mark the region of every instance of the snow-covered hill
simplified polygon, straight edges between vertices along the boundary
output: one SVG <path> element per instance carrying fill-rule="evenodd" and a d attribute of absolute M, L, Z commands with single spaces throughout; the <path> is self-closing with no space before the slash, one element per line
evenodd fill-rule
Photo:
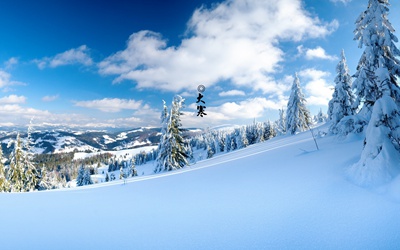
<path fill-rule="evenodd" d="M 0 233 L 2 249 L 293 249 L 400 249 L 400 178 L 393 180 L 390 184 L 373 189 L 360 188 L 346 179 L 345 169 L 358 160 L 363 146 L 362 137 L 354 136 L 343 141 L 329 135 L 318 139 L 320 150 L 316 149 L 309 131 L 294 136 L 278 137 L 271 140 L 229 153 L 222 154 L 177 171 L 128 179 L 126 184 L 118 181 L 70 189 L 29 193 L 0 193 Z"/>
<path fill-rule="evenodd" d="M 125 131 L 114 132 L 100 131 L 79 131 L 63 130 L 35 131 L 32 135 L 34 152 L 39 154 L 46 153 L 52 153 L 71 152 L 75 151 L 80 152 L 92 152 L 131 149 L 141 147 L 157 145 L 159 143 L 160 133 L 160 128 L 146 127 L 139 128 Z M 0 143 L 2 143 L 5 152 L 9 151 L 6 146 L 10 140 L 15 139 L 17 133 L 14 131 L 0 131 Z M 193 134 L 199 133 L 199 130 L 191 129 L 186 133 Z M 26 138 L 26 133 L 22 133 L 22 138 Z"/>

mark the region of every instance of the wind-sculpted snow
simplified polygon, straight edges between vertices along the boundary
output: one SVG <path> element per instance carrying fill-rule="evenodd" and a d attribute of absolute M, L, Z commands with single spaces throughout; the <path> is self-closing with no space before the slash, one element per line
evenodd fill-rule
<path fill-rule="evenodd" d="M 400 179 L 374 190 L 363 189 L 346 180 L 345 170 L 357 161 L 363 146 L 361 136 L 341 141 L 332 136 L 316 139 L 321 150 L 317 151 L 309 131 L 294 136 L 280 137 L 233 152 L 218 155 L 211 159 L 204 160 L 178 171 L 127 179 L 126 183 L 119 181 L 63 190 L 28 193 L 0 193 L 0 233 L 2 241 L 1 249 L 291 249 L 397 249 L 400 241 L 400 191 Z"/>

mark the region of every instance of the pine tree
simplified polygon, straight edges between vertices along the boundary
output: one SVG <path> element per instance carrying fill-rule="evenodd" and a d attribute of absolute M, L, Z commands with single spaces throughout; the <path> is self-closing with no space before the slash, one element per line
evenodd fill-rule
<path fill-rule="evenodd" d="M 273 124 L 271 121 L 267 121 L 264 125 L 264 134 L 263 132 L 264 141 L 266 141 L 276 136 L 276 132 Z"/>
<path fill-rule="evenodd" d="M 331 101 L 329 102 L 328 115 L 330 121 L 332 121 L 332 124 L 330 128 L 330 131 L 336 134 L 337 130 L 336 126 L 340 121 L 343 117 L 348 116 L 354 115 L 354 109 L 352 108 L 355 98 L 353 93 L 351 89 L 352 82 L 351 78 L 347 64 L 345 55 L 342 49 L 341 59 L 336 68 L 337 75 L 335 79 L 335 88 L 332 97 Z"/>
<path fill-rule="evenodd" d="M 249 145 L 249 143 L 247 137 L 246 128 L 247 127 L 243 126 L 241 128 L 240 126 L 239 133 L 237 135 L 236 139 L 237 147 L 238 149 L 245 148 Z"/>
<path fill-rule="evenodd" d="M 315 115 L 314 121 L 317 123 L 323 123 L 327 121 L 328 117 L 327 115 L 322 112 L 322 107 L 316 116 Z"/>
<path fill-rule="evenodd" d="M 10 184 L 12 193 L 13 192 L 20 192 L 24 191 L 24 183 L 26 179 L 23 163 L 23 158 L 24 158 L 23 154 L 22 143 L 20 136 L 18 132 L 16 139 L 17 140 L 11 140 L 9 144 L 8 143 L 8 147 L 14 146 L 14 148 L 11 156 L 10 167 L 8 173 L 8 177 Z"/>
<path fill-rule="evenodd" d="M 278 135 L 282 135 L 286 134 L 286 114 L 285 109 L 279 109 L 279 119 L 275 122 L 276 124 L 276 134 Z"/>
<path fill-rule="evenodd" d="M 84 171 L 83 180 L 83 185 L 89 185 L 93 184 L 93 182 L 90 175 L 90 171 L 91 170 L 87 169 Z"/>
<path fill-rule="evenodd" d="M 51 188 L 51 183 L 50 176 L 49 176 L 45 167 L 46 166 L 43 166 L 40 172 L 41 172 L 39 187 L 39 190 L 46 190 Z"/>
<path fill-rule="evenodd" d="M 156 161 L 157 165 L 154 171 L 156 173 L 162 171 L 166 166 L 165 167 L 166 162 L 165 161 L 168 154 L 168 150 L 170 150 L 170 145 L 167 145 L 167 139 L 168 121 L 169 119 L 168 108 L 165 101 L 163 99 L 163 108 L 160 119 L 161 119 L 161 133 L 160 142 L 157 149 L 158 153 L 158 155 Z"/>
<path fill-rule="evenodd" d="M 296 132 L 300 132 L 304 131 L 308 129 L 311 123 L 311 119 L 310 114 L 308 110 L 305 105 L 306 101 L 300 87 L 300 82 L 298 77 L 296 73 L 294 82 L 292 86 L 291 94 L 289 99 L 287 107 L 286 124 L 286 131 L 291 134 L 295 134 Z"/>
<path fill-rule="evenodd" d="M 134 177 L 138 176 L 134 161 L 134 159 L 132 159 L 130 167 L 131 176 Z"/>
<path fill-rule="evenodd" d="M 365 47 L 364 51 L 360 59 L 357 67 L 356 78 L 353 85 L 356 91 L 356 99 L 353 105 L 354 109 L 362 105 L 361 110 L 358 115 L 363 117 L 368 123 L 372 111 L 373 105 L 380 96 L 379 87 L 374 79 L 376 70 L 381 66 L 387 69 L 389 73 L 389 77 L 387 82 L 390 95 L 394 100 L 397 105 L 399 105 L 400 97 L 400 90 L 396 81 L 396 77 L 400 77 L 400 71 L 399 60 L 400 52 L 395 44 L 398 40 L 394 33 L 394 29 L 387 18 L 389 10 L 389 0 L 369 0 L 368 8 L 359 16 L 356 22 L 356 27 L 354 39 L 359 41 L 359 48 Z"/>
<path fill-rule="evenodd" d="M 389 83 L 390 79 L 390 74 L 387 68 L 382 67 L 376 70 L 375 74 L 377 75 L 376 83 L 378 87 L 378 98 L 375 102 L 370 121 L 367 128 L 366 133 L 365 145 L 362 152 L 359 162 L 351 166 L 348 170 L 349 177 L 353 179 L 356 184 L 363 186 L 372 186 L 382 184 L 389 181 L 396 176 L 399 172 L 398 162 L 400 161 L 400 113 L 394 99 L 390 96 L 391 92 Z"/>
<path fill-rule="evenodd" d="M 85 169 L 83 165 L 81 165 L 78 171 L 78 175 L 76 179 L 76 184 L 77 186 L 81 186 L 86 185 L 83 183 L 85 183 L 84 181 Z"/>
<path fill-rule="evenodd" d="M 3 161 L 3 151 L 0 142 L 0 192 L 8 192 L 10 188 L 8 181 L 6 177 L 5 171 L 5 167 Z"/>
<path fill-rule="evenodd" d="M 40 177 L 38 172 L 33 162 L 32 143 L 33 145 L 32 134 L 33 127 L 32 124 L 32 119 L 29 124 L 27 138 L 25 144 L 25 151 L 23 155 L 23 164 L 25 168 L 24 170 L 26 179 L 25 180 L 24 187 L 26 191 L 30 191 L 34 190 L 39 187 L 38 184 L 40 181 Z"/>
<path fill-rule="evenodd" d="M 182 115 L 181 110 L 184 104 L 184 99 L 178 95 L 174 97 L 170 114 L 167 120 L 165 135 L 164 134 L 163 139 L 159 152 L 159 156 L 157 162 L 157 166 L 155 172 L 164 171 L 169 171 L 179 169 L 183 167 L 188 164 L 187 160 L 187 156 L 185 146 L 185 142 L 182 135 L 184 129 L 181 128 L 182 124 L 181 123 L 180 116 Z M 163 112 L 162 118 L 166 117 Z"/>

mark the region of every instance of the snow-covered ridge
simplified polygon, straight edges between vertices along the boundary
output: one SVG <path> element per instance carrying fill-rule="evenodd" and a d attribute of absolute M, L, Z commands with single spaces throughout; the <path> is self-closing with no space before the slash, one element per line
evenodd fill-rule
<path fill-rule="evenodd" d="M 112 151 L 118 150 L 131 149 L 141 147 L 157 145 L 159 143 L 160 133 L 160 128 L 148 127 L 149 128 L 144 127 L 125 131 L 113 132 L 109 132 L 97 130 L 83 131 L 59 130 L 42 131 L 38 130 L 32 133 L 34 144 L 33 151 L 38 154 L 45 153 L 51 153 L 74 152 L 72 151 L 83 152 Z M 2 131 L 0 134 L 0 141 L 2 144 L 6 144 L 12 139 L 16 139 L 17 132 L 13 131 Z M 200 131 L 192 128 L 188 133 L 199 133 Z M 26 132 L 22 132 L 21 135 L 22 139 L 26 138 Z"/>

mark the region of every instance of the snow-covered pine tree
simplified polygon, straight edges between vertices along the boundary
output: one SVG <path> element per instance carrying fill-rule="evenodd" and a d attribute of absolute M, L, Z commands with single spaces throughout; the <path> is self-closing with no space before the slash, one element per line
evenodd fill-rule
<path fill-rule="evenodd" d="M 93 184 L 93 182 L 90 175 L 90 171 L 89 169 L 85 169 L 83 177 L 83 185 L 89 185 Z"/>
<path fill-rule="evenodd" d="M 256 133 L 257 137 L 256 142 L 257 143 L 263 142 L 265 139 L 264 132 L 265 134 L 265 123 L 261 122 L 257 122 L 256 125 Z"/>
<path fill-rule="evenodd" d="M 25 173 L 23 163 L 23 158 L 24 158 L 21 138 L 19 133 L 17 133 L 17 135 L 16 140 L 11 140 L 8 145 L 8 147 L 14 146 L 14 148 L 12 154 L 11 153 L 10 167 L 8 171 L 8 179 L 11 187 L 11 191 L 14 192 L 20 192 L 24 191 L 24 185 L 26 177 L 25 178 Z"/>
<path fill-rule="evenodd" d="M 246 126 L 241 126 L 237 135 L 236 139 L 237 149 L 246 148 L 249 144 L 246 133 Z"/>
<path fill-rule="evenodd" d="M 343 117 L 348 116 L 354 115 L 353 105 L 355 98 L 353 93 L 351 89 L 352 81 L 347 64 L 346 58 L 343 50 L 342 49 L 341 59 L 336 68 L 337 75 L 335 79 L 335 87 L 334 92 L 331 99 L 329 103 L 328 114 L 328 118 L 332 123 L 330 127 L 330 131 L 335 134 L 337 134 L 337 125 Z"/>
<path fill-rule="evenodd" d="M 224 152 L 228 152 L 231 151 L 231 143 L 232 139 L 231 137 L 231 133 L 226 133 L 225 136 L 225 145 Z"/>
<path fill-rule="evenodd" d="M 276 134 L 278 135 L 282 135 L 286 134 L 286 114 L 285 109 L 279 109 L 279 119 L 275 122 L 276 124 L 275 129 L 276 127 Z"/>
<path fill-rule="evenodd" d="M 181 96 L 177 95 L 173 99 L 171 111 L 169 116 L 167 120 L 167 127 L 159 153 L 159 156 L 157 162 L 157 166 L 155 172 L 164 171 L 169 171 L 179 169 L 183 167 L 188 164 L 184 138 L 183 138 L 182 134 L 184 130 L 181 126 L 182 126 L 180 118 L 182 114 L 181 110 L 184 105 L 184 100 Z"/>
<path fill-rule="evenodd" d="M 46 166 L 43 166 L 40 172 L 40 179 L 39 186 L 39 190 L 46 190 L 51 188 L 51 181 L 50 176 L 49 176 L 45 167 Z"/>
<path fill-rule="evenodd" d="M 163 99 L 163 109 L 160 117 L 161 121 L 161 133 L 160 142 L 157 149 L 158 153 L 158 155 L 156 161 L 156 167 L 154 171 L 155 173 L 160 172 L 166 168 L 166 158 L 167 160 L 168 151 L 171 150 L 170 146 L 172 145 L 167 144 L 167 135 L 169 116 L 168 112 L 168 108 L 165 101 Z"/>
<path fill-rule="evenodd" d="M 254 120 L 253 124 L 245 126 L 245 131 L 248 144 L 249 145 L 255 144 L 257 141 L 257 134 L 255 122 Z"/>
<path fill-rule="evenodd" d="M 263 135 L 264 139 L 262 140 L 266 141 L 276 136 L 276 132 L 274 126 L 274 124 L 270 121 L 268 120 L 264 125 L 264 131 Z"/>
<path fill-rule="evenodd" d="M 300 87 L 300 81 L 296 73 L 294 81 L 292 86 L 291 93 L 287 106 L 286 125 L 286 131 L 291 134 L 295 134 L 296 132 L 300 132 L 304 131 L 308 129 L 311 122 L 311 117 L 309 112 L 305 105 L 306 101 Z"/>
<path fill-rule="evenodd" d="M 3 161 L 3 151 L 0 142 L 0 192 L 8 192 L 10 188 L 8 181 L 6 177 L 5 168 Z"/>
<path fill-rule="evenodd" d="M 23 152 L 23 164 L 25 169 L 24 170 L 26 179 L 25 180 L 24 187 L 26 191 L 30 191 L 34 190 L 39 187 L 38 184 L 40 182 L 40 178 L 39 173 L 36 168 L 36 167 L 33 162 L 33 159 L 32 144 L 33 146 L 32 131 L 33 130 L 32 119 L 28 128 L 27 138 L 25 142 L 24 149 L 25 147 L 25 152 Z"/>
<path fill-rule="evenodd" d="M 394 43 L 399 41 L 394 34 L 394 29 L 388 19 L 389 5 L 389 0 L 369 0 L 367 10 L 361 13 L 356 22 L 355 36 L 354 39 L 359 41 L 359 48 L 365 47 L 364 51 L 359 61 L 355 75 L 356 78 L 353 84 L 355 91 L 356 99 L 352 108 L 357 108 L 362 107 L 358 115 L 360 117 L 368 123 L 375 102 L 380 96 L 379 87 L 374 79 L 376 70 L 381 66 L 387 69 L 389 73 L 388 86 L 391 96 L 397 105 L 399 105 L 400 97 L 400 90 L 396 81 L 396 77 L 400 77 L 400 71 L 399 60 L 400 52 Z"/>
<path fill-rule="evenodd" d="M 320 110 L 316 116 L 315 115 L 314 121 L 317 123 L 323 123 L 327 121 L 328 117 L 327 115 L 322 112 L 322 109 L 320 109 Z"/>
<path fill-rule="evenodd" d="M 397 175 L 400 171 L 399 165 L 400 159 L 400 115 L 398 107 L 391 95 L 390 84 L 390 74 L 387 68 L 383 67 L 375 70 L 376 78 L 376 86 L 378 86 L 377 97 L 378 98 L 375 102 L 369 123 L 366 132 L 365 144 L 359 162 L 351 166 L 348 170 L 349 177 L 357 184 L 363 186 L 372 186 L 382 184 L 389 181 Z"/>
<path fill-rule="evenodd" d="M 132 177 L 138 176 L 137 171 L 135 165 L 135 161 L 133 158 L 131 161 L 130 168 L 130 172 Z"/>
<path fill-rule="evenodd" d="M 81 186 L 85 185 L 84 182 L 85 169 L 83 165 L 81 165 L 78 171 L 78 174 L 76 180 L 76 184 L 77 186 Z"/>

